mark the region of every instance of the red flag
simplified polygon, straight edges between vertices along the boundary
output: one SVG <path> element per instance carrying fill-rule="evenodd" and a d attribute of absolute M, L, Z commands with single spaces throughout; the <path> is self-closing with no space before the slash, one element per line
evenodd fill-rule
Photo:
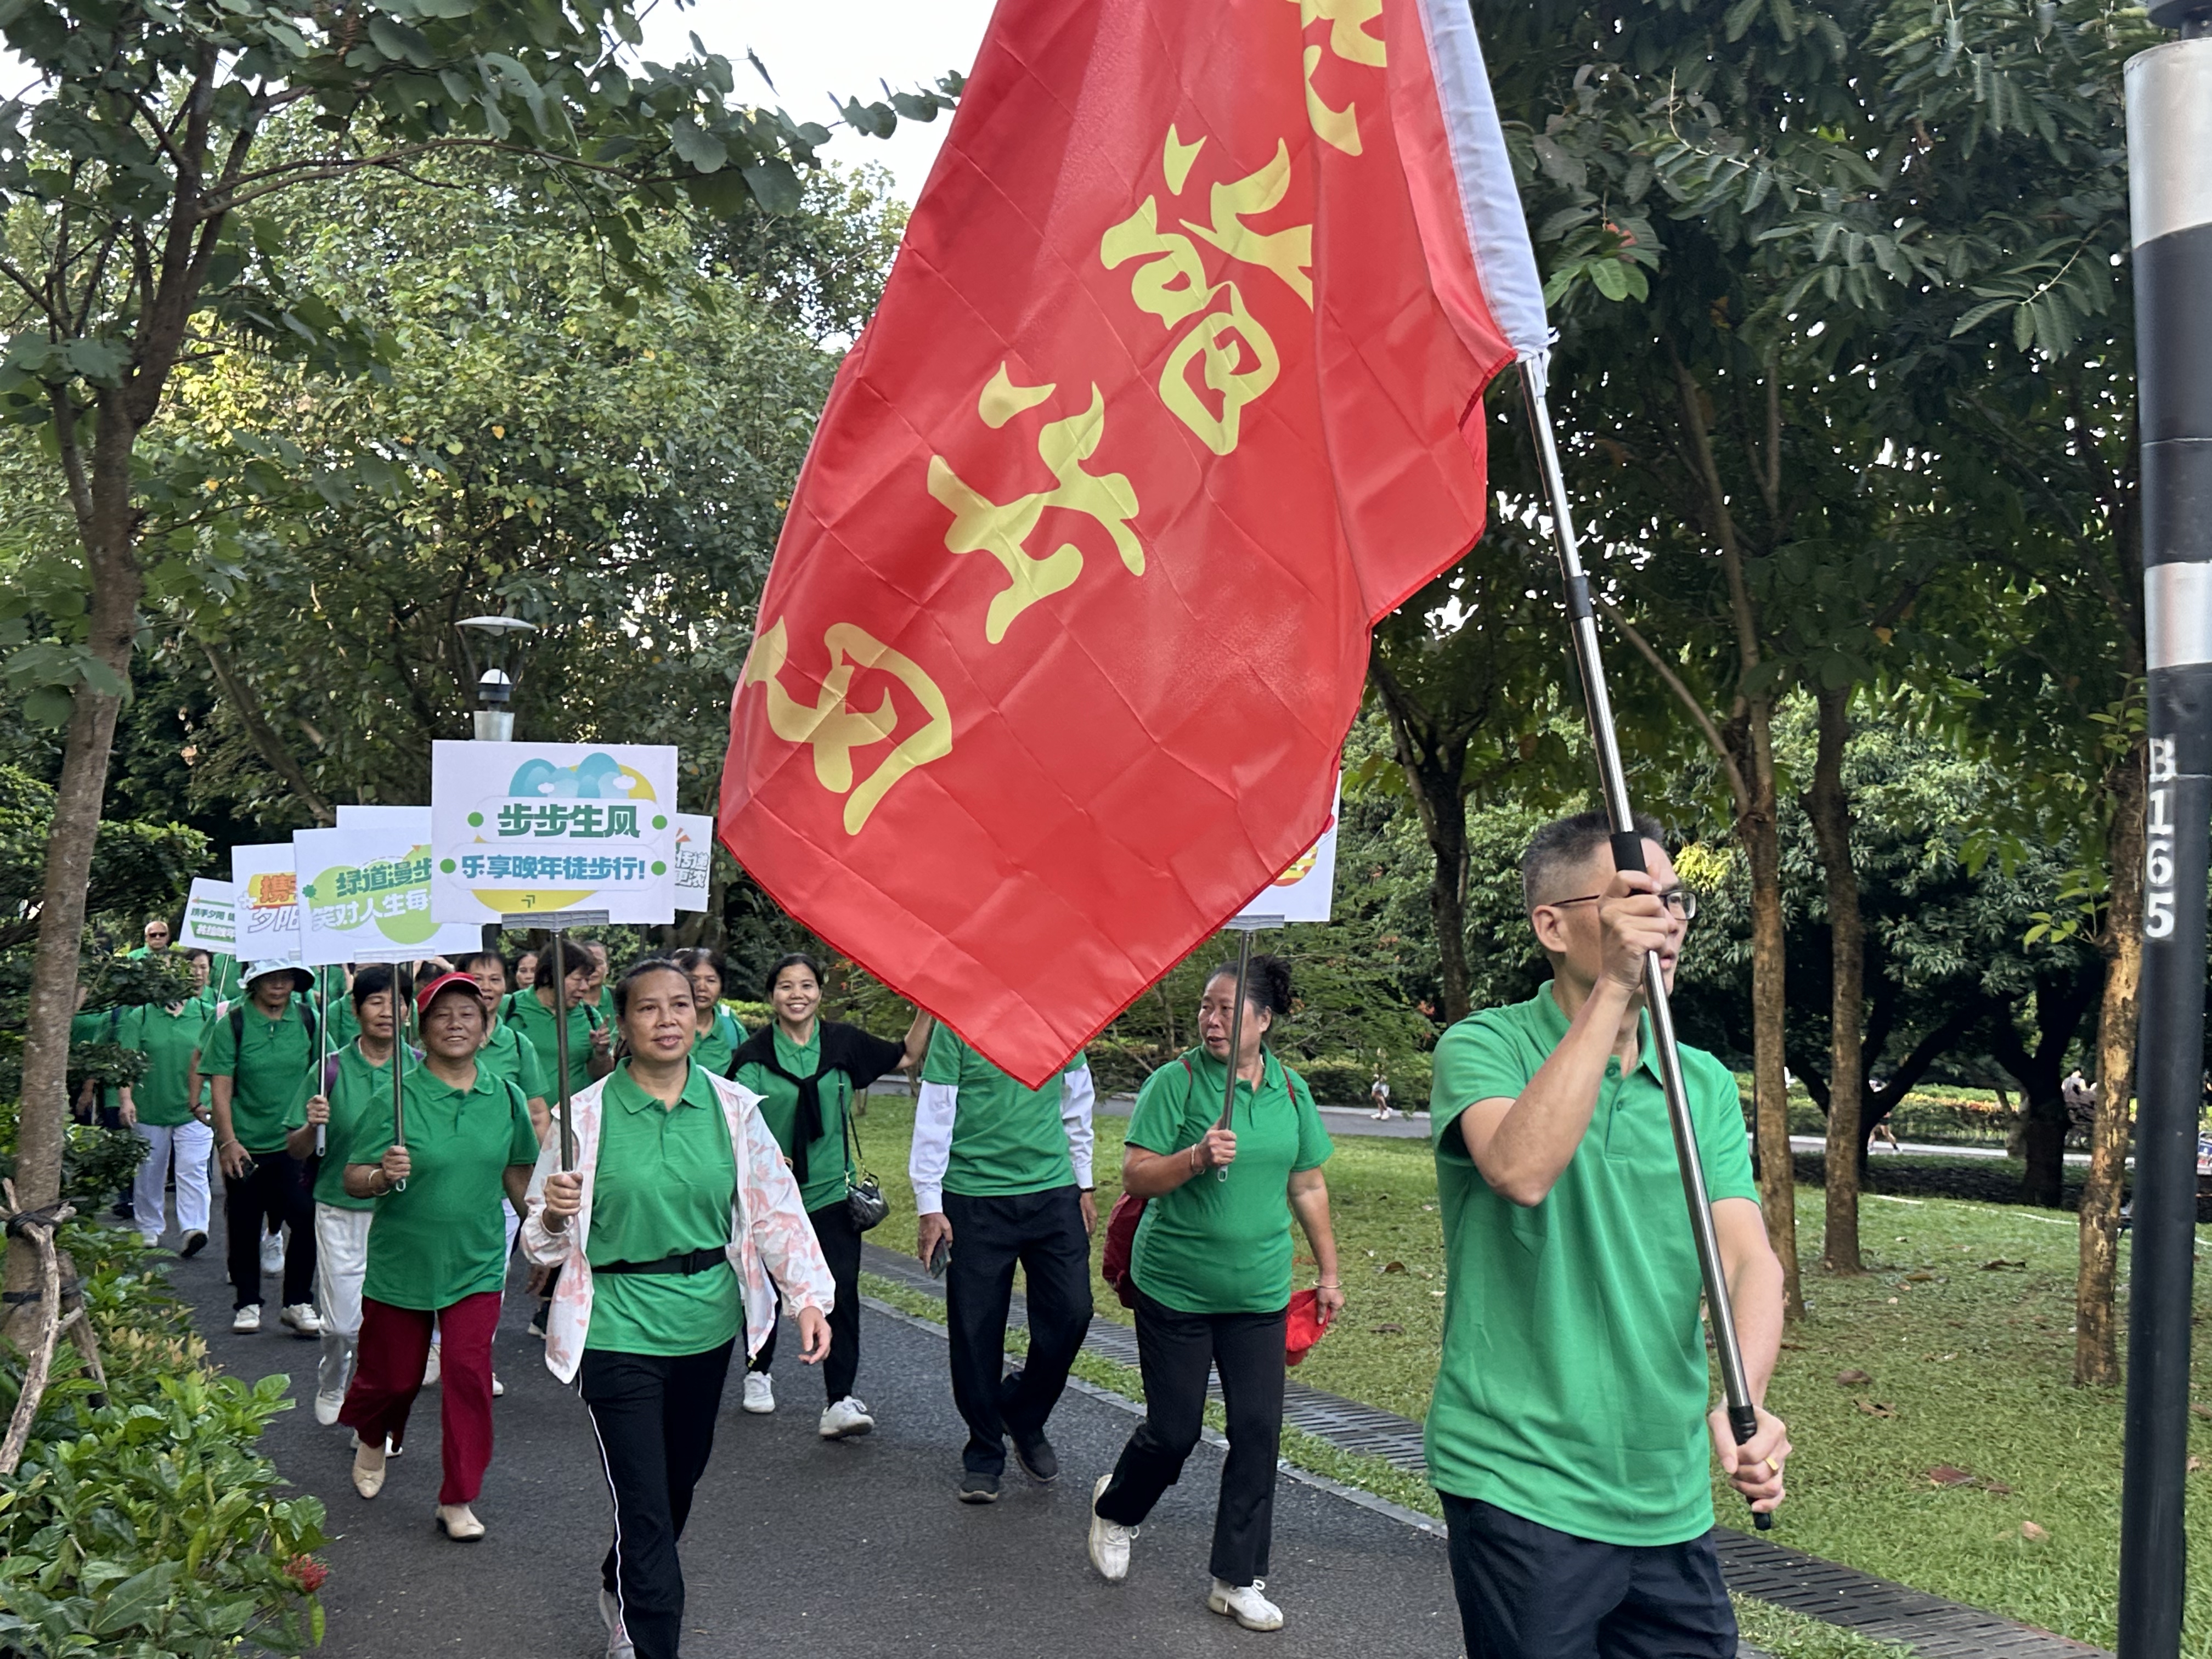
<path fill-rule="evenodd" d="M 719 830 L 730 851 L 786 909 L 1025 1081 L 1039 1081 L 1314 842 L 1327 819 L 1339 748 L 1361 699 L 1371 623 L 1465 552 L 1484 520 L 1482 386 L 1504 363 L 1544 344 L 1541 300 L 1464 4 L 1426 0 L 1003 0 L 872 323 L 842 368 L 790 509 L 733 706 Z"/>

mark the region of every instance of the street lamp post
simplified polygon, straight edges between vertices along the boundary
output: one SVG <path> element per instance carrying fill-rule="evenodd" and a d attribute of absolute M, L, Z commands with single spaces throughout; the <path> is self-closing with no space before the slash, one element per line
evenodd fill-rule
<path fill-rule="evenodd" d="M 500 659 L 507 654 L 517 635 L 536 631 L 536 626 L 520 618 L 503 615 L 476 617 L 461 620 L 457 626 L 487 635 L 492 643 L 494 661 L 477 678 L 477 707 L 473 714 L 473 734 L 477 741 L 512 742 L 514 736 L 514 715 L 510 706 L 514 683 Z"/>

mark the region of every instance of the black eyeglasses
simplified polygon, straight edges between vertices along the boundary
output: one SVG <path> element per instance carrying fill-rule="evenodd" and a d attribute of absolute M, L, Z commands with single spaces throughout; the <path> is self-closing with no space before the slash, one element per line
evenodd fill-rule
<path fill-rule="evenodd" d="M 1685 886 L 1677 886 L 1656 895 L 1670 908 L 1678 913 L 1686 922 L 1695 919 L 1699 908 L 1700 896 L 1696 890 Z M 1565 908 L 1586 902 L 1594 902 L 1608 896 L 1601 894 L 1593 894 L 1557 902 L 1541 908 Z"/>

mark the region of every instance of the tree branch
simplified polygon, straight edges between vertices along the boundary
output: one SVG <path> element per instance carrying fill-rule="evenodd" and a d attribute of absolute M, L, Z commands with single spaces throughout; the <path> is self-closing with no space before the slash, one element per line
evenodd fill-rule
<path fill-rule="evenodd" d="M 283 780 L 323 826 L 336 823 L 333 808 L 313 787 L 304 771 L 268 723 L 252 690 L 238 676 L 222 647 L 211 640 L 200 641 L 220 690 L 233 707 L 258 753 Z"/>
<path fill-rule="evenodd" d="M 1731 793 L 1741 814 L 1750 812 L 1750 793 L 1734 753 L 1710 714 L 1682 679 L 1612 602 L 1598 596 L 1593 601 L 1620 635 L 1644 658 L 1692 718 L 1711 748 L 1726 769 Z"/>

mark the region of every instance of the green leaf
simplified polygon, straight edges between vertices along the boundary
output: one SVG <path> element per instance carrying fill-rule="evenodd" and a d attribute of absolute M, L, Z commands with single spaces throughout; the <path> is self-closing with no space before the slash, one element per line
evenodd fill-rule
<path fill-rule="evenodd" d="M 704 131 L 688 112 L 672 123 L 669 131 L 672 147 L 684 161 L 701 173 L 712 173 L 727 164 L 729 157 L 724 141 Z"/>
<path fill-rule="evenodd" d="M 1630 288 L 1628 268 L 1617 259 L 1606 258 L 1593 261 L 1589 270 L 1594 284 L 1607 300 L 1618 301 L 1627 298 Z"/>
<path fill-rule="evenodd" d="M 793 166 L 779 157 L 773 157 L 742 168 L 743 176 L 762 207 L 771 213 L 787 214 L 798 210 L 803 197 L 803 185 Z"/>
<path fill-rule="evenodd" d="M 172 1586 L 182 1567 L 182 1562 L 173 1560 L 161 1562 L 125 1580 L 106 1596 L 99 1615 L 90 1627 L 94 1635 L 108 1635 L 153 1622 L 170 1598 Z"/>
<path fill-rule="evenodd" d="M 68 725 L 73 707 L 73 698 L 68 691 L 51 685 L 34 688 L 24 699 L 24 716 L 34 725 L 58 731 Z"/>

